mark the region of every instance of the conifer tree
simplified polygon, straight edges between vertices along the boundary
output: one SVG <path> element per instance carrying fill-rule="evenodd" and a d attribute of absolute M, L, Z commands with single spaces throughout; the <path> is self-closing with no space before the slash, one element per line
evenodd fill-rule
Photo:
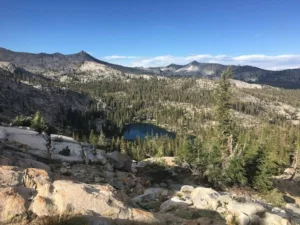
<path fill-rule="evenodd" d="M 193 153 L 193 147 L 191 143 L 191 140 L 186 136 L 184 136 L 182 146 L 180 147 L 178 152 L 177 152 L 179 159 L 183 160 L 181 161 L 192 162 L 190 161 L 194 160 Z"/>
<path fill-rule="evenodd" d="M 90 132 L 89 139 L 89 143 L 95 146 L 97 145 L 97 137 L 94 133 L 94 130 L 91 130 Z"/>
<path fill-rule="evenodd" d="M 97 145 L 101 148 L 106 148 L 107 147 L 107 143 L 106 138 L 103 131 L 101 129 L 100 136 L 99 134 Z"/>
<path fill-rule="evenodd" d="M 123 154 L 127 154 L 127 146 L 125 140 L 123 135 L 120 141 L 120 149 Z"/>
<path fill-rule="evenodd" d="M 230 80 L 232 77 L 232 72 L 230 68 L 228 68 L 222 73 L 220 78 L 218 82 L 218 85 L 215 92 L 215 104 L 216 102 L 215 116 L 218 123 L 218 137 L 220 144 L 220 148 L 223 159 L 229 157 L 232 152 L 233 145 L 232 140 L 233 142 L 233 127 L 231 111 L 232 107 L 231 101 L 232 93 Z"/>
<path fill-rule="evenodd" d="M 276 172 L 275 165 L 271 157 L 270 158 L 270 153 L 266 152 L 266 149 L 262 148 L 260 148 L 258 152 L 257 161 L 257 168 L 256 175 L 254 178 L 253 182 L 253 186 L 261 192 L 265 192 L 271 190 L 273 185 L 273 183 L 271 179 L 272 177 Z"/>
<path fill-rule="evenodd" d="M 37 131 L 40 132 L 41 132 L 47 129 L 47 126 L 44 119 L 41 115 L 39 109 L 35 114 L 31 122 L 31 128 L 32 128 Z"/>

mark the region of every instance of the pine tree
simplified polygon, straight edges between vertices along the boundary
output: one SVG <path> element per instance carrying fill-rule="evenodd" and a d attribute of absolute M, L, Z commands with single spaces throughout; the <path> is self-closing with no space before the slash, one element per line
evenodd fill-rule
<path fill-rule="evenodd" d="M 115 144 L 116 149 L 113 150 L 118 150 L 119 152 L 120 148 L 120 144 L 121 142 L 120 137 L 117 137 L 116 142 L 116 146 Z"/>
<path fill-rule="evenodd" d="M 41 132 L 47 129 L 47 126 L 44 119 L 41 115 L 39 109 L 35 114 L 31 122 L 31 128 L 32 128 L 37 131 L 40 132 Z"/>
<path fill-rule="evenodd" d="M 215 100 L 216 104 L 215 115 L 218 122 L 218 137 L 220 144 L 222 158 L 225 159 L 231 155 L 233 150 L 233 125 L 231 111 L 232 107 L 231 100 L 232 92 L 231 87 L 230 78 L 232 78 L 232 72 L 230 68 L 228 68 L 222 73 L 215 92 Z"/>
<path fill-rule="evenodd" d="M 266 150 L 262 148 L 260 148 L 258 152 L 257 161 L 257 168 L 256 175 L 254 178 L 253 182 L 253 186 L 261 192 L 265 192 L 271 190 L 273 186 L 273 183 L 271 179 L 272 177 L 276 172 L 276 167 L 273 161 L 270 156 L 270 153 L 266 152 Z"/>
<path fill-rule="evenodd" d="M 184 136 L 182 145 L 177 153 L 177 157 L 178 156 L 180 160 L 188 162 L 190 162 L 194 160 L 193 149 L 193 147 L 191 141 L 187 136 Z"/>
<path fill-rule="evenodd" d="M 94 133 L 94 130 L 91 130 L 90 132 L 89 139 L 89 143 L 95 146 L 97 145 L 97 137 Z"/>
<path fill-rule="evenodd" d="M 128 154 L 127 150 L 127 146 L 123 135 L 120 142 L 120 149 L 123 154 Z"/>
<path fill-rule="evenodd" d="M 112 137 L 110 149 L 110 151 L 114 151 L 116 148 L 116 141 L 115 137 Z"/>
<path fill-rule="evenodd" d="M 101 148 L 106 148 L 107 147 L 107 143 L 106 138 L 103 131 L 101 129 L 100 136 L 99 134 L 97 145 Z"/>

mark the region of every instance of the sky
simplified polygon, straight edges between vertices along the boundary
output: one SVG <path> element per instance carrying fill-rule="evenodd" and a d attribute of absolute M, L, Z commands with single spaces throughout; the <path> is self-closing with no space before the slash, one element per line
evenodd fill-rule
<path fill-rule="evenodd" d="M 129 66 L 165 66 L 172 63 L 184 64 L 194 61 L 241 65 L 251 65 L 263 68 L 276 70 L 290 68 L 300 68 L 300 0 L 211 0 L 207 1 L 195 0 L 96 0 L 87 0 L 83 1 L 67 0 L 0 0 L 0 46 L 15 51 L 39 53 L 44 52 L 49 53 L 60 52 L 66 54 L 71 54 L 83 50 L 97 58 L 114 63 Z"/>

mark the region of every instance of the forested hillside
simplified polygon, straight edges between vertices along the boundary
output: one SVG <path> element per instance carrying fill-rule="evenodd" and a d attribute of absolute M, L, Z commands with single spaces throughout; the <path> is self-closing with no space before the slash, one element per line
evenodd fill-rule
<path fill-rule="evenodd" d="M 274 88 L 269 86 L 253 85 L 228 79 L 216 81 L 202 79 L 190 78 L 159 79 L 154 77 L 150 79 L 142 79 L 114 80 L 108 79 L 97 82 L 85 83 L 71 83 L 62 85 L 87 95 L 106 103 L 108 125 L 104 130 L 105 135 L 112 140 L 104 146 L 109 151 L 118 149 L 138 160 L 151 156 L 176 156 L 181 161 L 189 164 L 193 170 L 199 173 L 210 182 L 217 186 L 247 185 L 262 190 L 267 190 L 272 187 L 271 177 L 281 172 L 292 163 L 291 158 L 298 150 L 300 136 L 298 132 L 300 96 L 300 90 L 289 90 Z M 150 135 L 143 140 L 139 138 L 135 141 L 127 141 L 122 138 L 122 131 L 126 125 L 135 122 L 144 122 L 154 124 L 176 133 L 176 138 L 165 136 L 160 137 Z M 97 134 L 95 138 L 93 132 L 92 137 L 76 136 L 97 144 Z M 220 131 L 220 126 L 225 121 L 225 131 Z M 222 82 L 227 82 L 228 87 L 222 87 Z M 220 89 L 225 93 L 217 94 Z M 223 114 L 228 114 L 227 118 L 223 118 Z M 230 137 L 230 144 L 226 141 Z M 223 160 L 229 158 L 228 163 Z M 222 155 L 225 150 L 228 154 Z M 231 146 L 229 151 L 227 145 Z"/>

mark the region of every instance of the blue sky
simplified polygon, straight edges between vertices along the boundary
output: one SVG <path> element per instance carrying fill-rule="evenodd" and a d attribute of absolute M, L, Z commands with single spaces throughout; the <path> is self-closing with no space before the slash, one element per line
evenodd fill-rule
<path fill-rule="evenodd" d="M 208 1 L 192 0 L 181 1 L 177 0 L 126 0 L 93 1 L 89 0 L 81 1 L 63 0 L 59 1 L 33 0 L 24 1 L 18 0 L 0 0 L 0 46 L 17 51 L 54 53 L 52 52 L 73 53 L 83 50 L 98 58 L 115 63 L 133 66 L 156 66 L 174 63 L 184 64 L 192 60 L 207 62 L 217 62 L 227 64 L 249 64 L 265 68 L 275 69 L 300 67 L 300 0 L 212 0 Z"/>

